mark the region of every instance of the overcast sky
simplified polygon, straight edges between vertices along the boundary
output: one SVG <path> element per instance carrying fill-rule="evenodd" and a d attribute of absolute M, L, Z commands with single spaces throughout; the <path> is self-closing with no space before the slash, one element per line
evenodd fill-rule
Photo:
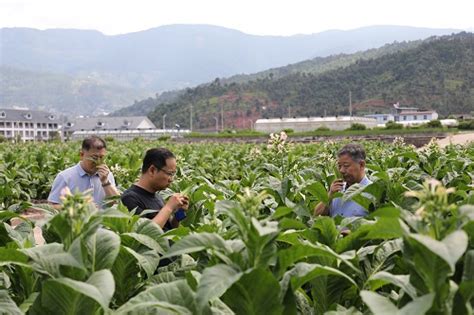
<path fill-rule="evenodd" d="M 139 31 L 170 24 L 208 24 L 222 26 L 239 30 L 249 34 L 262 35 L 280 35 L 309 34 L 331 29 L 345 30 L 372 25 L 397 25 L 440 28 L 474 29 L 474 0 L 337 0 L 175 0 L 0 0 L 0 27 L 29 27 L 41 29 L 56 28 L 95 29 L 109 35 Z"/>

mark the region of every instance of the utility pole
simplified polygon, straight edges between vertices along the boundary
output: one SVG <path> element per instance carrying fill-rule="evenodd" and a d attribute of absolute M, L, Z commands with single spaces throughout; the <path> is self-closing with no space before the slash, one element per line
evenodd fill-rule
<path fill-rule="evenodd" d="M 289 104 L 288 109 L 288 117 L 291 118 L 291 107 Z"/>
<path fill-rule="evenodd" d="M 224 118 L 223 107 L 223 103 L 220 104 L 221 108 L 221 129 L 223 132 L 224 128 Z"/>
<path fill-rule="evenodd" d="M 166 128 L 165 120 L 167 115 L 168 114 L 164 114 L 162 120 L 163 128 L 161 129 L 165 130 Z"/>
<path fill-rule="evenodd" d="M 193 106 L 194 105 L 190 104 L 190 129 L 191 133 L 193 129 Z"/>
<path fill-rule="evenodd" d="M 352 104 L 351 95 L 351 91 L 349 91 L 349 109 L 350 117 L 352 117 Z"/>
<path fill-rule="evenodd" d="M 214 118 L 216 125 L 215 126 L 215 130 L 217 134 L 219 130 L 218 120 L 218 117 L 214 117 L 216 116 L 212 117 Z"/>

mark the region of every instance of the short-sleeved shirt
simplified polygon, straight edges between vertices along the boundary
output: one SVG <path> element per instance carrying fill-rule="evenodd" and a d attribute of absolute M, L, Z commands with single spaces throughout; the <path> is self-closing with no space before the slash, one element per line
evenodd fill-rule
<path fill-rule="evenodd" d="M 340 215 L 344 217 L 362 217 L 368 214 L 367 210 L 357 203 L 351 200 L 343 201 L 342 198 L 336 198 L 332 200 L 331 205 L 329 211 L 330 216 L 333 217 Z M 362 186 L 366 186 L 372 183 L 366 176 L 358 183 Z"/>
<path fill-rule="evenodd" d="M 133 185 L 125 191 L 124 191 L 121 197 L 122 203 L 131 211 L 135 209 L 135 214 L 139 214 L 146 210 L 157 210 L 154 212 L 148 213 L 143 216 L 152 220 L 165 205 L 163 198 L 159 194 L 150 192 L 136 185 Z M 165 224 L 164 231 L 171 229 L 172 227 L 169 221 Z"/>
<path fill-rule="evenodd" d="M 98 174 L 90 175 L 81 167 L 80 163 L 79 163 L 59 173 L 53 182 L 51 190 L 47 201 L 58 204 L 62 203 L 60 197 L 62 196 L 64 187 L 68 187 L 72 193 L 78 192 L 85 192 L 89 190 L 95 203 L 100 207 L 101 207 L 105 198 L 105 192 Z M 115 186 L 115 182 L 113 174 L 109 171 L 108 177 L 108 181 Z"/>

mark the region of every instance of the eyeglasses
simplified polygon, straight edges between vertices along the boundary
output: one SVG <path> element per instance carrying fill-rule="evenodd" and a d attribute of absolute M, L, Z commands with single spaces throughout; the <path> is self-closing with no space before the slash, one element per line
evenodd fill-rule
<path fill-rule="evenodd" d="M 166 170 L 162 168 L 158 170 L 165 172 L 164 173 L 170 177 L 172 177 L 176 176 L 176 172 L 171 172 Z"/>

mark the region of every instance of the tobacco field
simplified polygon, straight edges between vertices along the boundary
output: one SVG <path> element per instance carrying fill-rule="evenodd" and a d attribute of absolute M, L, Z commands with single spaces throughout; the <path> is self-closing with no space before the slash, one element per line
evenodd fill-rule
<path fill-rule="evenodd" d="M 354 200 L 370 211 L 366 218 L 314 217 L 312 213 L 316 203 L 329 201 L 327 189 L 336 176 L 336 153 L 343 143 L 294 144 L 276 137 L 266 145 L 242 144 L 182 144 L 159 142 L 132 141 L 127 143 L 109 142 L 106 162 L 113 172 L 120 191 L 128 188 L 139 176 L 143 154 L 148 148 L 166 146 L 177 155 L 178 173 L 170 189 L 161 192 L 165 197 L 173 192 L 186 190 L 191 200 L 188 215 L 179 228 L 164 233 L 159 226 L 149 220 L 132 214 L 119 202 L 111 200 L 111 207 L 99 211 L 87 197 L 77 193 L 66 198 L 62 211 L 43 204 L 57 173 L 79 161 L 79 143 L 50 143 L 2 144 L 0 148 L 0 253 L 0 313 L 13 314 L 374 314 L 473 314 L 474 274 L 474 145 L 439 147 L 433 143 L 419 150 L 398 139 L 393 143 L 363 142 L 367 153 L 367 175 L 374 182 L 367 187 L 351 186 L 340 198 Z M 42 214 L 42 219 L 21 218 L 23 211 L 32 207 Z M 35 244 L 34 227 L 41 230 L 44 244 Z M 340 235 L 343 228 L 352 231 L 346 236 Z"/>

